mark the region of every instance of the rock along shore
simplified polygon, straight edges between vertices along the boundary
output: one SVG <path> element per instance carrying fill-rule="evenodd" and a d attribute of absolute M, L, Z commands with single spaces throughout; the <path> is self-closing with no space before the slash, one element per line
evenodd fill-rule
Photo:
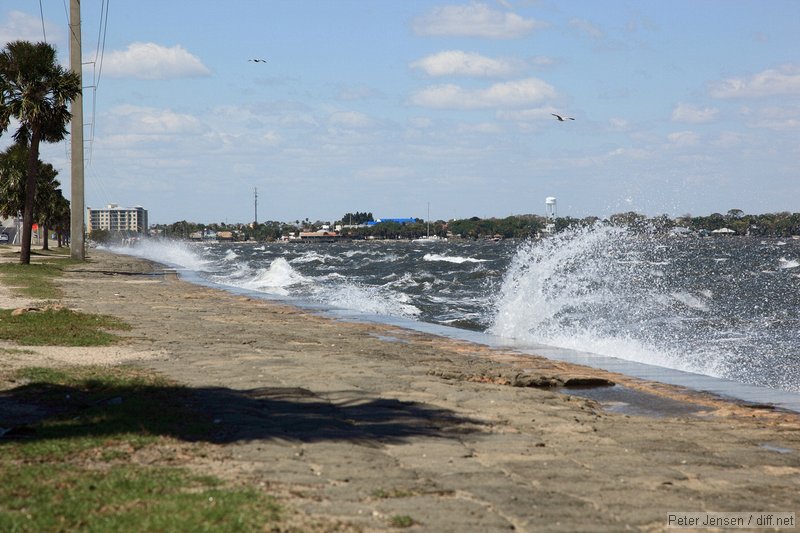
<path fill-rule="evenodd" d="M 597 370 L 380 325 L 334 321 L 281 303 L 253 299 L 183 282 L 175 274 L 144 260 L 92 250 L 89 262 L 71 268 L 62 281 L 65 305 L 72 309 L 118 316 L 134 326 L 124 347 L 113 350 L 110 362 L 131 360 L 161 372 L 195 390 L 196 401 L 219 428 L 213 439 L 214 452 L 193 467 L 269 491 L 297 512 L 298 527 L 368 531 L 392 529 L 391 516 L 411 517 L 414 531 L 663 530 L 669 511 L 800 511 L 800 416 L 718 399 L 703 394 Z M 613 412 L 615 407 L 561 392 L 565 385 L 607 386 L 613 384 L 656 408 L 652 417 Z M 60 359 L 77 362 L 85 355 L 74 353 Z"/>

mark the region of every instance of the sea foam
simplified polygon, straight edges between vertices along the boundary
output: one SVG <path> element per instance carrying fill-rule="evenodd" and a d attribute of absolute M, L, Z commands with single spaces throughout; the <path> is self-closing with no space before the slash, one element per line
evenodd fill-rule
<path fill-rule="evenodd" d="M 720 371 L 717 353 L 687 354 L 670 341 L 670 332 L 684 334 L 683 321 L 707 310 L 706 299 L 686 291 L 670 291 L 663 287 L 664 271 L 652 267 L 662 262 L 647 259 L 642 250 L 649 239 L 629 234 L 625 229 L 602 225 L 560 233 L 540 241 L 530 241 L 519 248 L 508 269 L 495 299 L 495 311 L 489 331 L 498 336 L 514 339 L 522 343 L 541 344 L 594 353 L 651 364 L 717 375 Z"/>
<path fill-rule="evenodd" d="M 116 253 L 134 256 L 193 271 L 201 272 L 208 271 L 212 262 L 204 258 L 196 246 L 190 243 L 166 239 L 145 239 L 137 242 L 130 246 L 109 246 L 104 248 Z"/>

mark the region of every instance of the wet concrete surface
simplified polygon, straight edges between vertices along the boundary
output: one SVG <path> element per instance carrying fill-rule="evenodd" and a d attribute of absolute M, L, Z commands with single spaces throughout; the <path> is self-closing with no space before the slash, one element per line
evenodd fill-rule
<path fill-rule="evenodd" d="M 630 415 L 660 418 L 661 417 L 679 417 L 700 415 L 708 411 L 707 407 L 689 402 L 676 400 L 662 396 L 632 389 L 619 385 L 608 387 L 574 388 L 561 388 L 558 392 L 593 400 L 601 404 L 606 411 Z"/>

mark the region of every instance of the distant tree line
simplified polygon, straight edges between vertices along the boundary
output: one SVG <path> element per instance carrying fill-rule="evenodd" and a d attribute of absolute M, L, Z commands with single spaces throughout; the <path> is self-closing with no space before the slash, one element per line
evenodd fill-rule
<path fill-rule="evenodd" d="M 800 213 L 783 212 L 754 215 L 745 214 L 741 209 L 731 209 L 725 214 L 715 213 L 705 216 L 694 216 L 687 214 L 673 219 L 666 215 L 662 215 L 650 218 L 634 212 L 616 214 L 609 217 L 608 222 L 615 225 L 624 226 L 651 233 L 666 233 L 675 228 L 684 228 L 697 232 L 710 232 L 725 228 L 735 231 L 737 235 L 744 235 L 764 237 L 789 237 L 793 235 L 800 235 Z"/>
<path fill-rule="evenodd" d="M 354 213 L 346 213 L 341 219 L 343 225 L 360 225 L 365 223 L 374 221 L 372 212 L 356 212 Z"/>
<path fill-rule="evenodd" d="M 303 231 L 316 231 L 326 227 L 332 229 L 339 225 L 343 226 L 341 235 L 355 239 L 415 239 L 429 234 L 441 237 L 472 239 L 507 238 L 526 238 L 542 234 L 550 221 L 553 231 L 558 232 L 571 228 L 589 226 L 600 223 L 629 228 L 634 231 L 656 235 L 665 235 L 678 227 L 701 233 L 727 228 L 733 230 L 736 234 L 767 237 L 787 237 L 800 234 L 800 213 L 780 212 L 749 216 L 738 209 L 732 209 L 725 214 L 715 213 L 705 216 L 694 216 L 687 214 L 673 219 L 666 214 L 650 217 L 633 211 L 614 214 L 604 219 L 594 216 L 581 218 L 559 217 L 551 221 L 542 216 L 530 214 L 509 216 L 502 218 L 482 218 L 476 217 L 446 221 L 440 220 L 427 222 L 421 219 L 406 223 L 384 222 L 369 226 L 362 226 L 366 222 L 373 220 L 371 213 L 364 212 L 346 213 L 340 221 L 311 221 L 307 218 L 289 223 L 273 221 L 256 224 L 232 224 L 220 223 L 204 224 L 182 221 L 171 224 L 153 226 L 159 235 L 172 238 L 188 239 L 192 233 L 208 230 L 232 232 L 235 240 L 273 241 L 289 235 L 296 235 Z M 349 227 L 352 216 L 352 224 L 361 227 Z"/>

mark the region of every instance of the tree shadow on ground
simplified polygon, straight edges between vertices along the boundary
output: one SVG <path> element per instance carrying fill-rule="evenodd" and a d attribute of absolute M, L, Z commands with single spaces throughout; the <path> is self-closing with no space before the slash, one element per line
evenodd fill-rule
<path fill-rule="evenodd" d="M 46 383 L 30 383 L 0 393 L 0 442 L 41 440 L 77 437 L 112 437 L 119 435 L 139 434 L 168 436 L 184 440 L 223 443 L 260 439 L 302 442 L 343 441 L 372 445 L 403 442 L 414 437 L 453 438 L 463 434 L 481 431 L 482 422 L 461 416 L 449 410 L 419 403 L 377 398 L 358 391 L 327 393 L 331 401 L 302 388 L 263 388 L 242 390 L 220 387 L 193 388 L 180 386 L 128 386 L 102 387 L 96 390 L 82 386 L 69 386 Z"/>

